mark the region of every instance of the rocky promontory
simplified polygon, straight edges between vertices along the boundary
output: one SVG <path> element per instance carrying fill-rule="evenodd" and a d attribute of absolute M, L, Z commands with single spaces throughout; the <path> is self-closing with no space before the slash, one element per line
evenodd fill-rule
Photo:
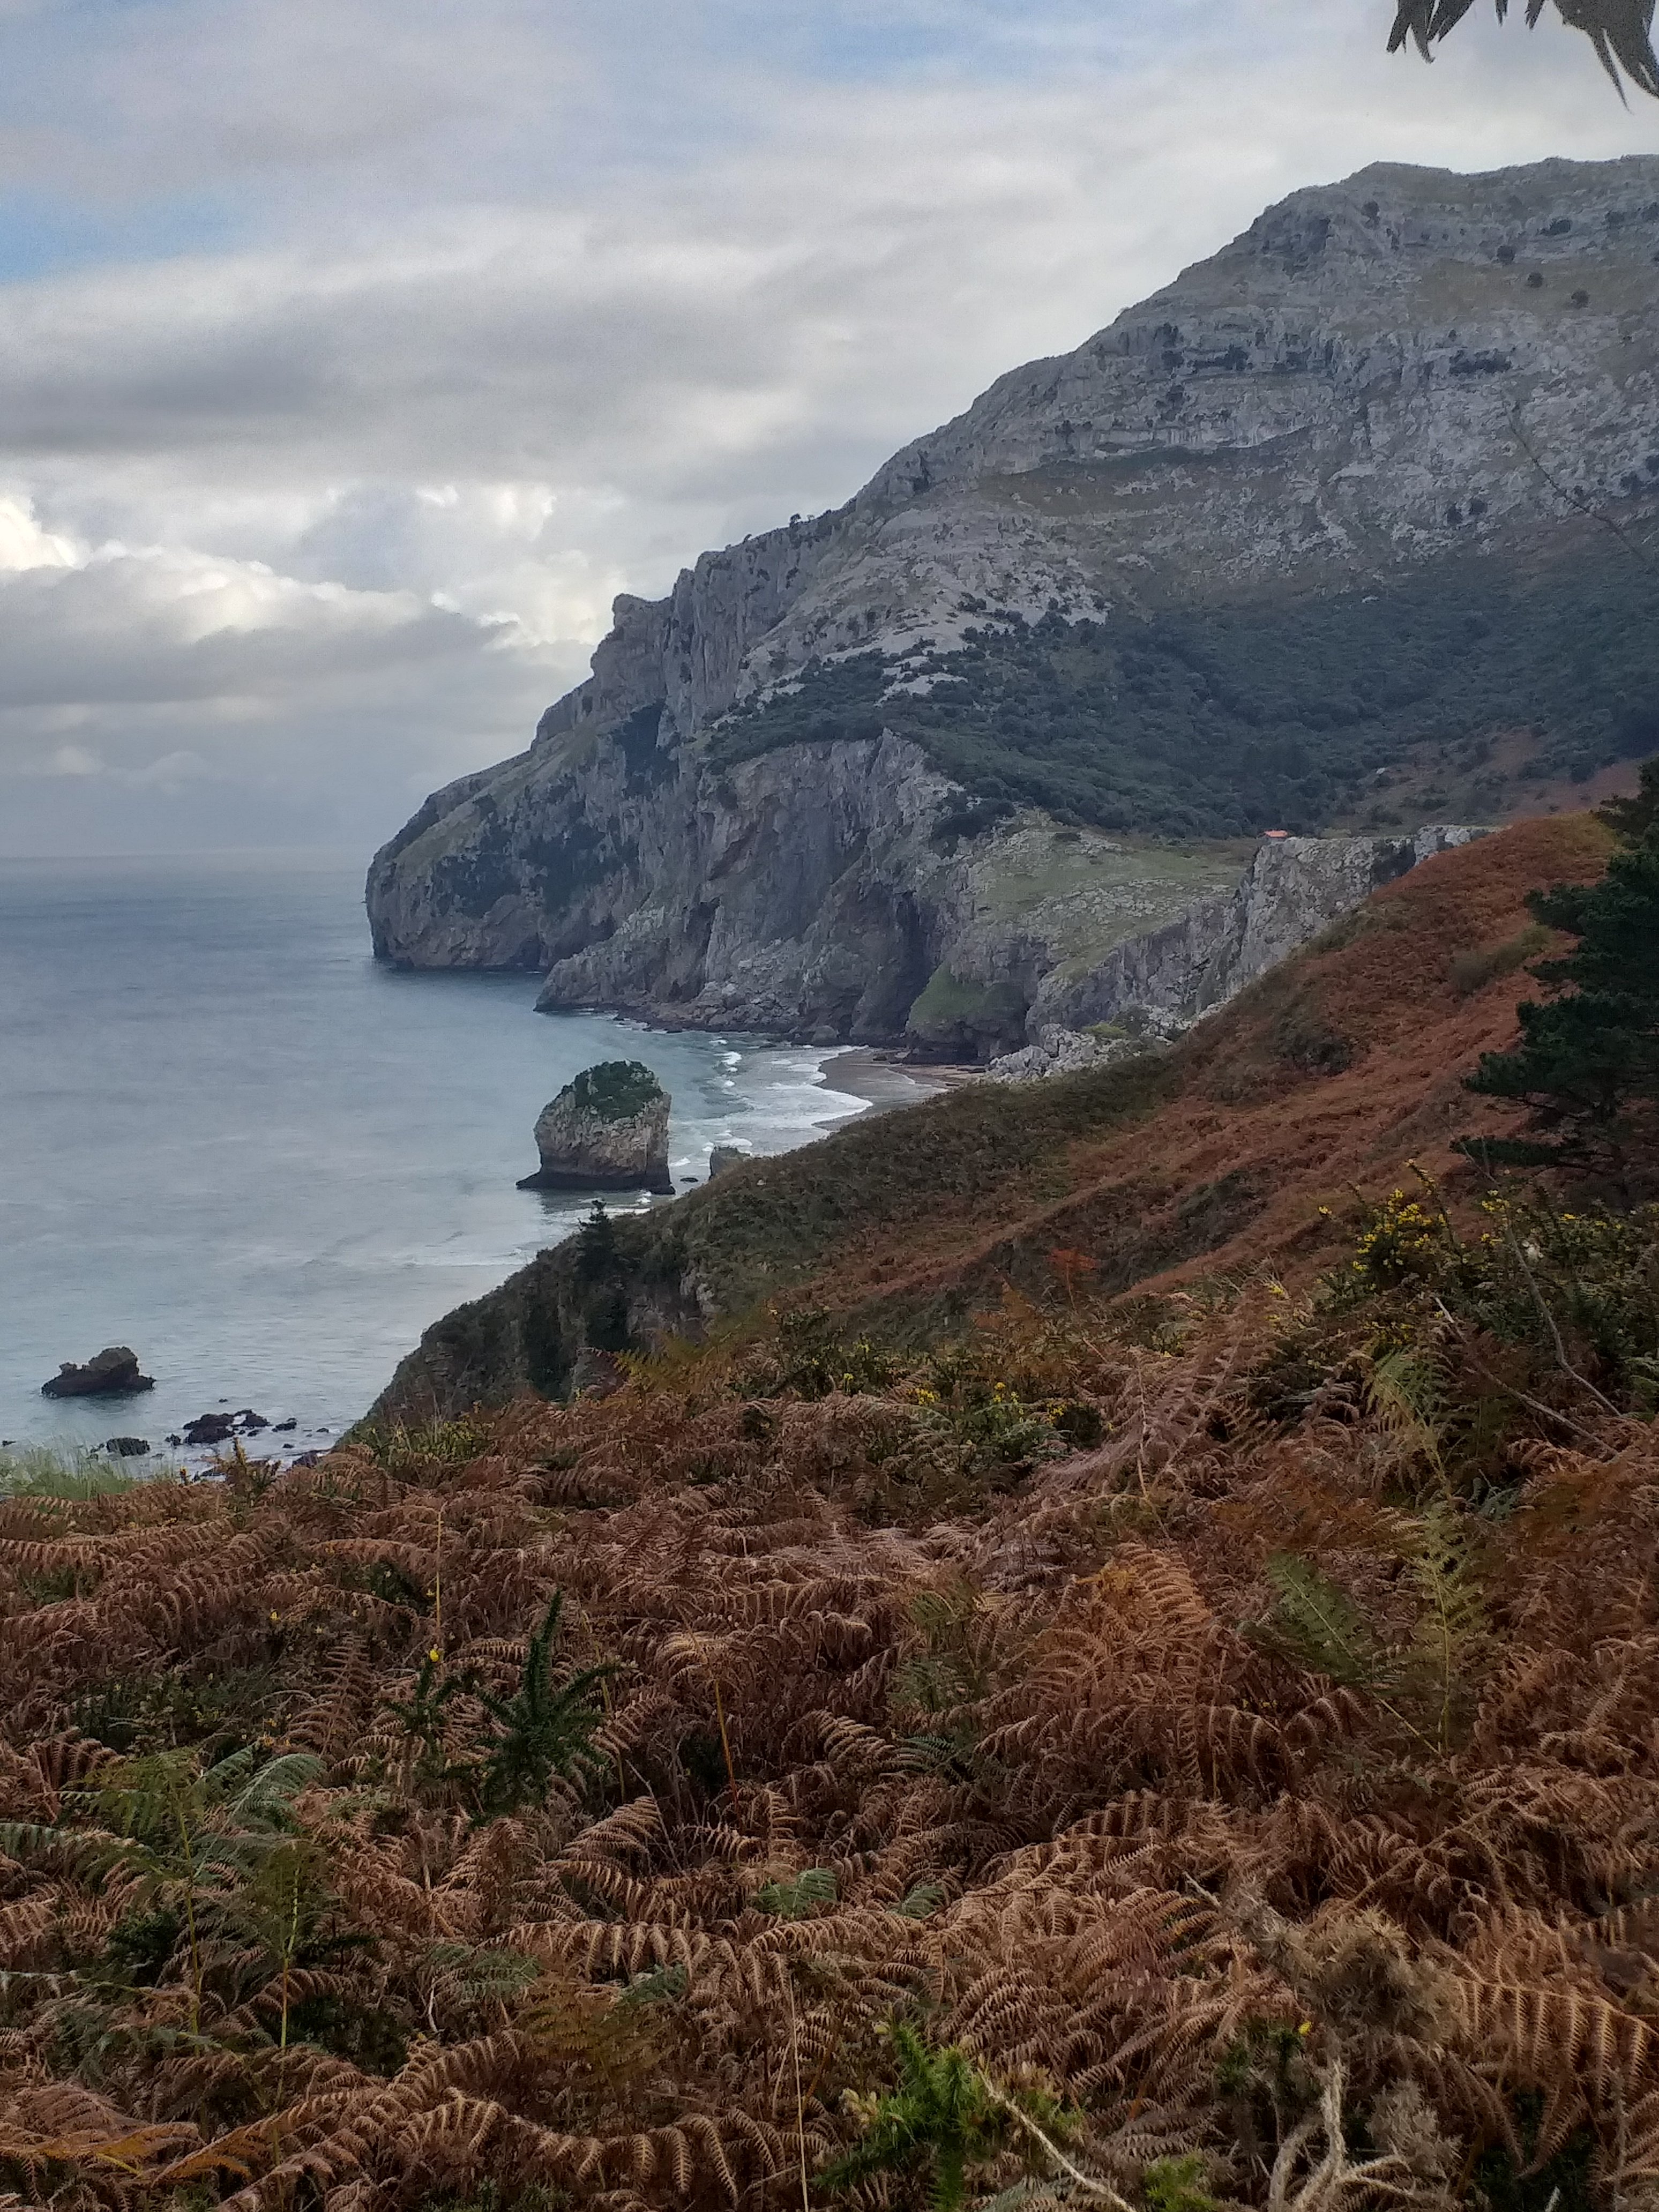
<path fill-rule="evenodd" d="M 541 1163 L 537 1171 L 520 1182 L 520 1188 L 617 1190 L 637 1189 L 672 1195 L 667 1149 L 672 1099 L 648 1066 L 633 1060 L 599 1063 L 581 1072 L 544 1109 L 533 1132 Z"/>
<path fill-rule="evenodd" d="M 527 752 L 435 793 L 374 861 L 368 899 L 378 955 L 410 967 L 531 967 L 543 972 L 544 1009 L 605 1006 L 659 1023 L 886 1043 L 983 1060 L 1097 1018 L 1086 982 L 1114 954 L 1231 890 L 1264 832 L 1409 836 L 1425 821 L 1502 821 L 1659 742 L 1659 628 L 1651 623 L 1650 538 L 1659 533 L 1659 158 L 1547 162 L 1475 176 L 1389 164 L 1295 194 L 1069 354 L 1012 371 L 957 419 L 905 448 L 845 506 L 701 556 L 661 601 L 623 595 L 586 680 L 547 712 Z"/>

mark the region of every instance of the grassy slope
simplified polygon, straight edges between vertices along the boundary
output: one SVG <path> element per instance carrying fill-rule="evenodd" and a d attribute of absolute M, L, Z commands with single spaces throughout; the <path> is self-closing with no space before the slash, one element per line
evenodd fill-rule
<path fill-rule="evenodd" d="M 1168 1055 L 1032 1087 L 969 1086 L 900 1114 L 866 1120 L 785 1158 L 753 1162 L 672 1205 L 616 1224 L 617 1263 L 584 1281 L 573 1243 L 543 1255 L 498 1291 L 440 1321 L 402 1366 L 377 1411 L 417 1413 L 503 1400 L 527 1385 L 551 1395 L 568 1389 L 573 1361 L 600 1310 L 617 1341 L 619 1294 L 635 1343 L 791 1293 L 859 1316 L 885 1336 L 916 1338 L 1044 1273 L 1054 1247 L 1079 1247 L 1096 1259 L 1103 1285 L 1121 1291 L 1176 1269 L 1218 1270 L 1264 1259 L 1292 1272 L 1317 1265 L 1325 1244 L 1317 1206 L 1351 1182 L 1374 1188 L 1397 1178 L 1412 1156 L 1434 1173 L 1450 1169 L 1449 1138 L 1480 1121 L 1459 1079 L 1483 1051 L 1506 1042 L 1528 978 L 1512 971 L 1462 997 L 1451 975 L 1455 957 L 1511 940 L 1525 925 L 1524 892 L 1536 884 L 1595 875 L 1608 848 L 1606 833 L 1588 816 L 1523 822 L 1474 847 L 1435 859 L 1375 896 L 1357 917 L 1266 978 Z"/>

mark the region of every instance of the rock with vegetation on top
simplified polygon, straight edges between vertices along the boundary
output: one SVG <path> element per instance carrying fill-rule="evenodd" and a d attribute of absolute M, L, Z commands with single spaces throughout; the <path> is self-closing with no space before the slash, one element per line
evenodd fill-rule
<path fill-rule="evenodd" d="M 538 1172 L 522 1180 L 519 1188 L 551 1189 L 642 1189 L 665 1194 L 673 1194 L 666 1151 L 672 1099 L 648 1066 L 632 1061 L 609 1061 L 583 1070 L 544 1109 L 533 1133 L 541 1160 Z"/>
<path fill-rule="evenodd" d="M 51 1398 L 127 1395 L 154 1389 L 154 1378 L 140 1373 L 137 1356 L 129 1346 L 107 1346 L 83 1365 L 63 1362 L 58 1375 L 41 1386 L 41 1395 Z"/>
<path fill-rule="evenodd" d="M 708 1176 L 711 1181 L 719 1176 L 744 1163 L 751 1156 L 740 1147 L 733 1145 L 717 1145 L 711 1148 L 708 1167 Z"/>

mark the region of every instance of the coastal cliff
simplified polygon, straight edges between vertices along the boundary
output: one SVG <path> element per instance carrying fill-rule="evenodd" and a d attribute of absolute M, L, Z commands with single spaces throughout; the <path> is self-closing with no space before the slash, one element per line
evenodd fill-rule
<path fill-rule="evenodd" d="M 437 793 L 374 860 L 368 899 L 379 957 L 416 967 L 529 967 L 545 972 L 543 1006 L 608 1006 L 655 1020 L 993 1053 L 1079 1011 L 1120 946 L 1216 908 L 1264 829 L 1409 835 L 1425 819 L 1495 820 L 1659 741 L 1659 657 L 1642 553 L 1659 507 L 1659 159 L 1459 175 L 1385 165 L 1295 196 L 1071 355 L 1013 371 L 953 422 L 897 454 L 846 507 L 702 557 L 662 601 L 622 597 L 589 678 L 546 714 L 528 752 Z"/>
<path fill-rule="evenodd" d="M 560 1399 L 579 1386 L 584 1350 L 651 1352 L 672 1337 L 702 1339 L 714 1323 L 800 1303 L 834 1315 L 849 1342 L 870 1330 L 902 1340 L 961 1327 L 972 1311 L 1000 1307 L 1010 1289 L 1040 1303 L 1052 1295 L 1057 1249 L 1090 1255 L 1094 1290 L 1112 1296 L 1190 1263 L 1218 1276 L 1242 1262 L 1298 1265 L 1354 1180 L 1386 1191 L 1412 1158 L 1449 1174 L 1449 1142 L 1480 1114 L 1462 1081 L 1482 1054 L 1513 1042 L 1516 1001 L 1537 988 L 1527 974 L 1499 960 L 1461 978 L 1459 956 L 1512 943 L 1530 921 L 1524 896 L 1538 883 L 1594 881 L 1610 844 L 1606 827 L 1583 814 L 1525 822 L 1425 859 L 1374 890 L 1351 921 L 1276 963 L 1170 1047 L 1021 1088 L 988 1079 L 954 1085 L 892 1121 L 859 1116 L 819 1142 L 779 1158 L 749 1159 L 666 1206 L 617 1216 L 549 1249 L 499 1287 L 433 1325 L 368 1415 L 369 1424 L 418 1423 L 532 1392 Z"/>

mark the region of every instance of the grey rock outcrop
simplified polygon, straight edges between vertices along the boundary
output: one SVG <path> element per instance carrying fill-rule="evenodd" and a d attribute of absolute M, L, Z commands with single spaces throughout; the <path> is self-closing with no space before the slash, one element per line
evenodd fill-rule
<path fill-rule="evenodd" d="M 1400 837 L 1286 838 L 1265 843 L 1233 893 L 1199 902 L 1177 921 L 1119 946 L 1094 971 L 1052 990 L 1044 1003 L 1055 1022 L 1077 1030 L 1133 1017 L 1170 1033 L 1214 1009 L 1386 884 L 1433 855 L 1467 843 L 1486 833 L 1477 827 L 1437 825 Z"/>
<path fill-rule="evenodd" d="M 711 1148 L 708 1164 L 708 1179 L 712 1181 L 716 1177 L 745 1163 L 751 1156 L 737 1146 L 716 1146 Z"/>
<path fill-rule="evenodd" d="M 1052 1024 L 1044 1024 L 1031 1044 L 992 1060 L 986 1069 L 987 1078 L 1006 1082 L 1030 1082 L 1111 1065 L 1115 1061 L 1139 1054 L 1164 1041 L 1162 1033 L 1146 1025 L 1137 1033 L 1110 1036 L 1082 1032 Z"/>
<path fill-rule="evenodd" d="M 1066 356 L 1014 370 L 951 422 L 902 450 L 845 507 L 702 556 L 659 602 L 623 595 L 586 680 L 544 715 L 528 752 L 436 793 L 374 860 L 368 896 L 377 954 L 410 966 L 532 967 L 544 971 L 544 1008 L 606 1006 L 660 1021 L 875 1042 L 910 1035 L 930 1049 L 994 1055 L 1046 1026 L 1087 1027 L 1066 995 L 1122 945 L 1226 889 L 1236 859 L 1146 848 L 1026 809 L 968 829 L 969 793 L 918 744 L 881 723 L 857 738 L 818 732 L 745 759 L 713 742 L 732 710 L 787 697 L 813 668 L 860 653 L 884 655 L 889 702 L 927 683 L 924 647 L 959 645 L 985 614 L 1100 624 L 1124 646 L 1171 610 L 1251 611 L 1295 594 L 1368 593 L 1425 564 L 1498 578 L 1544 557 L 1565 562 L 1602 511 L 1646 519 L 1659 499 L 1659 158 L 1547 163 L 1474 178 L 1385 164 L 1284 200 L 1227 246 Z M 1243 750 L 1286 745 L 1268 687 L 1250 707 Z M 1182 647 L 1200 668 L 1209 647 L 1200 629 Z"/>
<path fill-rule="evenodd" d="M 640 1062 L 602 1062 L 581 1072 L 544 1109 L 534 1130 L 541 1165 L 518 1187 L 550 1189 L 641 1189 L 671 1195 L 673 1189 L 667 1151 L 672 1099 L 650 1069 Z"/>
<path fill-rule="evenodd" d="M 137 1355 L 128 1346 L 109 1346 L 101 1351 L 86 1364 L 63 1363 L 58 1375 L 41 1386 L 41 1395 L 55 1399 L 87 1396 L 131 1395 L 155 1389 L 155 1379 L 140 1373 Z"/>

